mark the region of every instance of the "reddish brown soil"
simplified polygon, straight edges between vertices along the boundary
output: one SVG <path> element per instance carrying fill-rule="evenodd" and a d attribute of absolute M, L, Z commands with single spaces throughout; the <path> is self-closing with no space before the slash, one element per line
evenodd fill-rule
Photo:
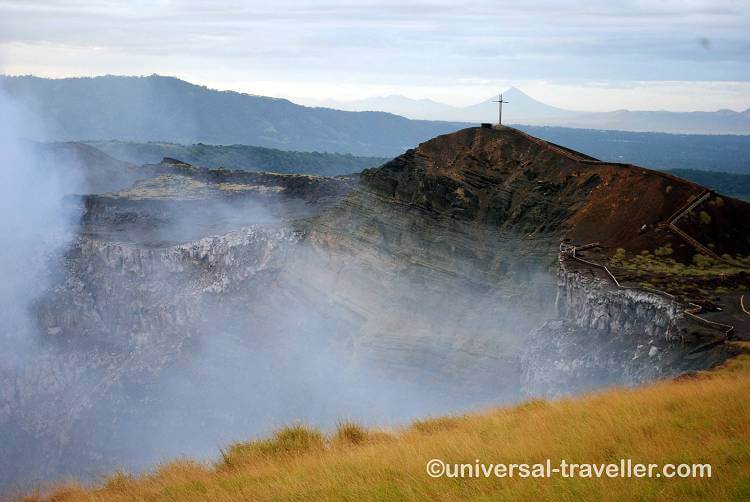
<path fill-rule="evenodd" d="M 634 254 L 670 244 L 675 251 L 673 258 L 689 262 L 697 251 L 695 247 L 668 229 L 668 220 L 706 191 L 704 187 L 668 174 L 631 165 L 600 162 L 587 155 L 543 141 L 508 127 L 470 128 L 432 139 L 378 169 L 364 171 L 363 178 L 370 186 L 406 203 L 484 224 L 496 225 L 502 230 L 514 230 L 532 235 L 554 233 L 577 244 L 599 242 L 609 255 L 618 247 Z M 750 255 L 750 204 L 724 196 L 718 205 L 711 197 L 679 221 L 678 226 L 694 238 L 719 253 Z M 700 222 L 700 211 L 705 211 L 712 221 L 708 224 Z"/>

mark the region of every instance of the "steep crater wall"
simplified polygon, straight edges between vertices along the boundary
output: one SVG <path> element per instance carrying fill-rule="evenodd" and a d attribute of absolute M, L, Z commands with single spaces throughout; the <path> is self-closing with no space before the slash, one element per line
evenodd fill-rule
<path fill-rule="evenodd" d="M 723 344 L 725 333 L 715 327 L 703 325 L 685 314 L 686 305 L 667 295 L 642 289 L 621 287 L 601 270 L 562 258 L 558 274 L 557 318 L 546 322 L 532 332 L 522 356 L 521 384 L 523 393 L 530 396 L 557 396 L 590 390 L 610 385 L 635 385 L 710 367 L 723 361 L 733 353 L 733 349 Z"/>

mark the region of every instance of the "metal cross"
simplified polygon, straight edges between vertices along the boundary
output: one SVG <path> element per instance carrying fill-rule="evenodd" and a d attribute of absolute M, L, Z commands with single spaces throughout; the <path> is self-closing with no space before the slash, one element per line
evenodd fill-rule
<path fill-rule="evenodd" d="M 499 107 L 499 117 L 498 124 L 502 124 L 502 107 L 503 103 L 509 103 L 508 101 L 504 101 L 503 98 L 503 94 L 500 94 L 498 100 L 493 100 L 493 102 L 497 102 Z"/>

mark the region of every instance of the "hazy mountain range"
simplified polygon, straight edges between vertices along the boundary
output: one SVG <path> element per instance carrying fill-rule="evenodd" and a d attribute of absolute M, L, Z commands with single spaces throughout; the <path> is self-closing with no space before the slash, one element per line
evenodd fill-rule
<path fill-rule="evenodd" d="M 385 112 L 353 112 L 301 106 L 286 100 L 227 91 L 218 91 L 170 77 L 152 75 L 147 77 L 109 76 L 86 78 L 45 79 L 31 76 L 9 77 L 0 75 L 0 86 L 30 113 L 23 114 L 32 118 L 23 125 L 22 134 L 31 139 L 54 141 L 100 140 L 116 139 L 126 141 L 162 141 L 180 143 L 243 144 L 282 149 L 347 153 L 362 155 L 393 156 L 434 136 L 451 132 L 466 126 L 458 123 L 412 120 Z"/>
<path fill-rule="evenodd" d="M 29 112 L 22 134 L 31 139 L 50 141 L 91 141 L 116 139 L 123 141 L 251 145 L 286 150 L 331 152 L 370 156 L 391 157 L 430 138 L 482 122 L 497 121 L 497 109 L 491 98 L 474 106 L 457 108 L 427 100 L 417 101 L 397 96 L 361 101 L 347 106 L 358 109 L 377 109 L 383 111 L 347 111 L 330 108 L 302 106 L 287 100 L 227 91 L 218 91 L 170 77 L 152 75 L 147 77 L 107 76 L 87 78 L 46 79 L 32 76 L 0 76 L 0 86 Z M 504 123 L 535 125 L 553 125 L 582 128 L 722 134 L 750 134 L 750 109 L 743 112 L 726 111 L 681 113 L 667 112 L 637 112 L 583 113 L 551 107 L 512 87 L 503 95 L 510 103 L 504 108 Z M 431 119 L 417 120 L 390 113 L 395 111 L 407 116 Z"/>
<path fill-rule="evenodd" d="M 355 111 L 365 111 L 378 110 L 401 115 L 413 119 L 458 121 L 475 123 L 480 122 L 497 122 L 498 112 L 497 95 L 476 104 L 465 107 L 457 107 L 427 99 L 418 100 L 396 95 L 376 97 L 352 101 L 336 101 L 330 100 L 320 101 L 318 104 L 344 110 Z M 509 102 L 503 109 L 503 123 L 538 123 L 543 124 L 564 118 L 577 116 L 582 113 L 562 109 L 545 104 L 530 97 L 514 86 L 503 93 L 503 99 Z"/>
<path fill-rule="evenodd" d="M 503 93 L 503 98 L 509 102 L 503 109 L 503 123 L 570 127 L 646 132 L 718 134 L 750 134 L 750 107 L 744 111 L 722 110 L 711 112 L 631 111 L 619 110 L 608 112 L 588 112 L 562 109 L 548 105 L 527 95 L 513 86 Z M 496 95 L 472 106 L 456 107 L 426 99 L 418 100 L 396 95 L 351 101 L 322 101 L 318 104 L 345 110 L 358 111 L 377 110 L 402 115 L 412 119 L 457 121 L 474 123 L 479 122 L 497 121 L 498 108 Z"/>

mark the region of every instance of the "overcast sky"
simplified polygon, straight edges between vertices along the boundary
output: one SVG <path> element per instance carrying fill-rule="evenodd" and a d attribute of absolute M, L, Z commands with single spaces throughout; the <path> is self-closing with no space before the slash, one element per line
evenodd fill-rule
<path fill-rule="evenodd" d="M 290 98 L 302 103 L 315 99 L 352 99 L 391 94 L 433 99 L 456 105 L 473 104 L 512 84 L 534 97 L 564 108 L 598 110 L 631 109 L 710 110 L 721 108 L 744 109 L 750 107 L 750 1 L 713 0 L 683 1 L 553 1 L 549 0 L 481 1 L 332 1 L 277 0 L 272 2 L 200 1 L 174 1 L 0 0 L 0 72 L 54 77 L 111 74 L 165 74 L 217 88 Z"/>

